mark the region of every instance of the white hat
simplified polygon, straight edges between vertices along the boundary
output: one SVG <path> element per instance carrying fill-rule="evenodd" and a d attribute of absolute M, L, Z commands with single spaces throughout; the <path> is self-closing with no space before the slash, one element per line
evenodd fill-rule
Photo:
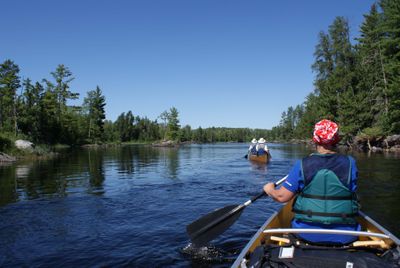
<path fill-rule="evenodd" d="M 254 144 L 258 142 L 257 141 L 254 137 L 251 142 L 252 143 Z"/>
<path fill-rule="evenodd" d="M 264 138 L 260 138 L 258 141 L 258 143 L 265 143 L 266 141 Z"/>

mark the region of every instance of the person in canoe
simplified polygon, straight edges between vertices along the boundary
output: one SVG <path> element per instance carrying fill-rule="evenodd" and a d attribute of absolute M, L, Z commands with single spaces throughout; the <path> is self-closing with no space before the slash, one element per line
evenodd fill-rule
<path fill-rule="evenodd" d="M 257 140 L 254 138 L 253 138 L 249 147 L 248 152 L 250 154 L 255 154 L 253 155 L 257 154 L 256 145 L 257 147 Z"/>
<path fill-rule="evenodd" d="M 259 155 L 269 154 L 269 152 L 268 148 L 266 144 L 266 140 L 264 138 L 260 138 L 258 141 L 256 148 L 256 152 L 258 156 Z"/>
<path fill-rule="evenodd" d="M 270 183 L 264 185 L 264 191 L 275 200 L 279 202 L 286 202 L 297 196 L 293 201 L 292 210 L 295 216 L 292 222 L 292 228 L 330 229 L 360 231 L 361 227 L 356 221 L 355 216 L 358 214 L 359 206 L 356 194 L 358 173 L 356 163 L 352 157 L 343 155 L 336 153 L 335 146 L 339 140 L 338 132 L 339 128 L 337 123 L 325 119 L 315 124 L 313 135 L 313 141 L 316 146 L 316 152 L 296 162 L 292 168 L 286 180 L 280 188 L 275 189 L 274 184 Z M 336 244 L 340 245 L 350 243 L 356 240 L 357 237 L 343 235 L 311 234 L 299 234 L 300 238 L 308 242 L 320 244 Z"/>

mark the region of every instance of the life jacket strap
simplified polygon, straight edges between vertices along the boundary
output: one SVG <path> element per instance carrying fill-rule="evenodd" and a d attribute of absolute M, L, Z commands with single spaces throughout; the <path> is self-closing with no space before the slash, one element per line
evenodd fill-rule
<path fill-rule="evenodd" d="M 313 199 L 326 200 L 352 200 L 355 198 L 352 195 L 348 196 L 328 196 L 314 195 L 303 193 L 301 193 L 300 196 L 307 198 Z"/>
<path fill-rule="evenodd" d="M 347 214 L 343 213 L 335 213 L 321 212 L 317 212 L 309 210 L 306 211 L 293 208 L 292 211 L 295 213 L 302 214 L 306 215 L 311 218 L 313 216 L 324 216 L 333 217 L 348 218 L 352 218 L 358 215 L 358 212 L 354 213 Z"/>

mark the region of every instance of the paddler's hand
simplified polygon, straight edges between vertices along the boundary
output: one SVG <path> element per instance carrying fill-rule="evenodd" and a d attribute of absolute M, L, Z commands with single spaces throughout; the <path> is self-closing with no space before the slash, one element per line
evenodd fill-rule
<path fill-rule="evenodd" d="M 271 182 L 266 184 L 265 184 L 263 188 L 263 189 L 267 195 L 271 196 L 271 192 L 275 189 L 275 184 Z"/>

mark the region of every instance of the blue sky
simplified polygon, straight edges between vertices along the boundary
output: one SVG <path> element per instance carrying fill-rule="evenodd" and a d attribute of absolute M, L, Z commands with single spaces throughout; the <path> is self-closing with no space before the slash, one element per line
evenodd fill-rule
<path fill-rule="evenodd" d="M 75 78 L 71 85 L 72 91 L 80 93 L 80 100 L 75 104 L 81 104 L 87 92 L 99 85 L 106 97 L 106 119 L 115 120 L 120 113 L 130 110 L 136 115 L 153 119 L 173 106 L 178 109 L 182 126 L 188 124 L 195 128 L 200 126 L 270 128 L 278 124 L 282 113 L 290 106 L 300 104 L 313 89 L 314 76 L 310 67 L 314 60 L 313 55 L 319 31 L 326 31 L 336 16 L 345 16 L 349 21 L 352 37 L 356 37 L 364 17 L 374 0 L 337 0 L 333 1 L 309 0 L 300 1 L 234 0 L 178 0 L 106 1 L 85 0 L 54 1 L 46 0 L 28 1 L 14 0 L 1 3 L 2 25 L 0 44 L 0 61 L 11 59 L 20 66 L 22 77 L 37 81 L 49 77 L 58 64 L 64 64 L 71 70 Z"/>

